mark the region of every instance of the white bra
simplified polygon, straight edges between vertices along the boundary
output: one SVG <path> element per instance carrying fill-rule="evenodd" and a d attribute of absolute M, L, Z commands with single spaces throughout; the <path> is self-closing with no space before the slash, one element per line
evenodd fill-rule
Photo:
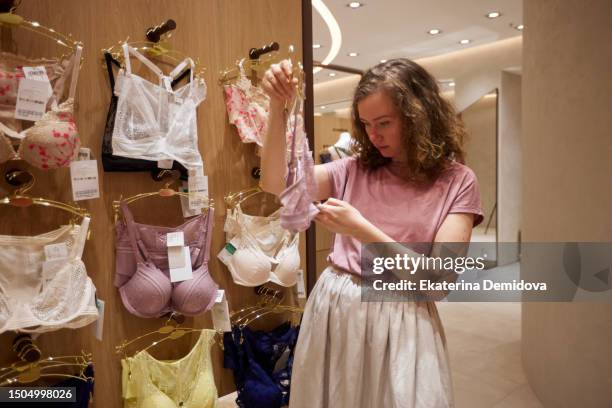
<path fill-rule="evenodd" d="M 53 231 L 32 237 L 0 235 L 0 334 L 7 331 L 44 332 L 67 328 L 78 328 L 89 324 L 98 318 L 98 312 L 95 303 L 95 288 L 92 281 L 87 275 L 85 266 L 81 258 L 89 225 L 89 218 L 85 217 L 81 225 L 65 226 Z M 64 248 L 66 257 L 45 264 L 45 247 L 54 244 Z"/>
<path fill-rule="evenodd" d="M 225 257 L 220 254 L 219 258 L 226 264 L 236 284 L 252 287 L 261 285 L 269 281 L 288 288 L 296 284 L 300 265 L 299 242 L 299 234 L 288 231 L 281 227 L 279 210 L 267 217 L 248 215 L 243 213 L 238 204 L 233 210 L 228 209 L 227 216 L 224 228 L 228 243 L 225 250 L 230 246 L 229 255 Z"/>
<path fill-rule="evenodd" d="M 153 161 L 176 160 L 187 168 L 203 167 L 203 163 L 198 147 L 196 107 L 206 98 L 207 87 L 202 79 L 194 79 L 194 62 L 189 57 L 182 62 L 167 76 L 153 63 L 125 42 L 123 46 L 126 68 L 119 71 L 114 91 L 118 97 L 117 110 L 112 137 L 113 155 Z M 159 79 L 159 84 L 155 84 L 131 72 L 130 54 L 136 57 L 145 65 L 155 72 Z M 174 91 L 171 86 L 172 80 L 190 65 L 190 82 Z"/>

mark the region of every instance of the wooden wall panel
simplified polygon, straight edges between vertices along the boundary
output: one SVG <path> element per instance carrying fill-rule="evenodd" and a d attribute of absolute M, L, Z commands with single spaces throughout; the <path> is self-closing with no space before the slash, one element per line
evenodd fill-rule
<path fill-rule="evenodd" d="M 301 3 L 297 0 L 184 0 L 180 1 L 158 0 L 24 0 L 19 8 L 18 14 L 64 33 L 69 33 L 84 43 L 84 63 L 81 70 L 77 95 L 76 121 L 84 146 L 91 148 L 94 158 L 100 159 L 100 146 L 111 92 L 102 62 L 101 50 L 124 39 L 141 40 L 147 28 L 172 17 L 178 25 L 170 41 L 174 47 L 198 59 L 207 69 L 205 76 L 208 87 L 208 97 L 198 110 L 199 145 L 209 180 L 209 189 L 216 205 L 215 226 L 209 267 L 216 282 L 227 290 L 231 310 L 254 302 L 253 289 L 236 287 L 225 267 L 215 257 L 225 242 L 223 227 L 225 213 L 222 197 L 227 194 L 255 184 L 249 173 L 258 162 L 253 146 L 242 144 L 233 128 L 228 124 L 221 88 L 217 81 L 220 71 L 247 53 L 249 49 L 274 41 L 279 41 L 283 50 L 290 44 L 295 45 L 301 56 Z M 86 245 L 84 260 L 98 291 L 98 296 L 106 302 L 103 342 L 95 340 L 92 325 L 76 330 L 63 330 L 41 335 L 38 340 L 43 352 L 57 355 L 89 350 L 94 354 L 96 377 L 95 405 L 101 407 L 121 407 L 120 363 L 113 349 L 125 338 L 131 338 L 159 327 L 161 319 L 141 319 L 129 314 L 124 308 L 113 284 L 114 268 L 114 228 L 112 222 L 112 201 L 120 197 L 158 189 L 160 184 L 153 181 L 148 173 L 103 173 L 99 161 L 101 199 L 81 202 L 92 214 L 92 236 Z M 0 208 L 0 234 L 35 234 L 56 228 L 63 216 L 58 210 L 40 208 L 23 210 Z M 161 225 L 177 225 L 182 222 L 179 201 L 174 199 L 151 199 L 136 203 L 132 208 L 138 221 Z M 37 180 L 31 194 L 70 202 L 71 196 L 68 169 L 52 172 L 33 171 Z M 59 49 L 51 42 L 14 29 L 12 33 L 17 52 L 26 56 L 57 55 Z M 213 354 L 215 375 L 219 394 L 223 395 L 233 389 L 233 380 L 230 372 L 222 368 L 222 352 L 216 347 Z M 191 338 L 170 347 L 159 348 L 154 354 L 160 358 L 174 358 L 185 354 L 195 339 Z M 6 348 L 14 336 L 7 334 L 0 336 L 0 363 L 11 362 L 15 358 Z M 196 327 L 213 327 L 208 313 L 185 322 Z M 8 168 L 30 168 L 24 162 L 11 162 L 0 167 L 1 175 Z M 5 183 L 0 188 L 9 189 Z"/>

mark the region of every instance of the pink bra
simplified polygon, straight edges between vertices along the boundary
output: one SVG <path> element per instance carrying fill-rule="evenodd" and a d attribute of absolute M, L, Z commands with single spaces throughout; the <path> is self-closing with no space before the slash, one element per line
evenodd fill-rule
<path fill-rule="evenodd" d="M 0 121 L 0 164 L 10 160 L 21 159 L 38 168 L 46 170 L 69 166 L 72 161 L 76 159 L 80 146 L 80 141 L 73 115 L 73 108 L 82 50 L 79 44 L 70 62 L 72 68 L 71 80 L 68 98 L 58 106 L 57 99 L 62 90 L 62 86 L 57 85 L 51 100 L 51 108 L 32 127 L 18 132 Z M 20 78 L 24 78 L 23 66 L 19 65 L 14 68 L 14 73 L 0 71 L 0 87 L 3 91 L 2 110 L 2 119 L 10 122 L 15 108 L 17 90 Z M 19 147 L 16 151 L 9 136 L 15 139 L 20 139 Z M 46 67 L 50 79 L 55 78 L 50 68 Z M 28 61 L 32 66 L 40 61 Z M 62 79 L 60 85 L 64 84 Z"/>
<path fill-rule="evenodd" d="M 137 316 L 146 318 L 157 317 L 171 311 L 190 316 L 202 313 L 210 309 L 214 303 L 218 287 L 209 274 L 208 263 L 212 234 L 212 225 L 215 211 L 211 208 L 206 213 L 196 216 L 177 228 L 154 226 L 135 223 L 132 215 L 126 204 L 122 202 L 121 207 L 124 217 L 124 223 L 118 223 L 116 227 L 116 267 L 115 286 L 119 286 L 119 291 L 124 305 L 129 312 Z M 170 282 L 166 240 L 166 233 L 183 231 L 185 244 L 190 249 L 193 273 L 192 279 L 175 283 Z"/>
<path fill-rule="evenodd" d="M 291 129 L 291 141 L 290 158 L 288 162 L 288 173 L 286 183 L 286 189 L 278 196 L 283 206 L 280 211 L 281 227 L 294 232 L 306 230 L 314 218 L 319 212 L 318 208 L 313 204 L 317 193 L 317 187 L 314 172 L 314 163 L 303 126 L 303 121 L 300 121 L 303 101 L 299 98 L 296 99 L 292 117 L 288 125 Z M 299 153 L 295 152 L 299 146 Z"/>

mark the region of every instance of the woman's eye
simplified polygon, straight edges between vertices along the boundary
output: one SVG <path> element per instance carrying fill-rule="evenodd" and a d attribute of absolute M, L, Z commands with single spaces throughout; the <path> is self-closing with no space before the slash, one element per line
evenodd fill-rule
<path fill-rule="evenodd" d="M 390 123 L 390 121 L 383 121 L 385 122 L 380 122 L 379 124 L 380 126 L 385 127 L 389 125 Z"/>

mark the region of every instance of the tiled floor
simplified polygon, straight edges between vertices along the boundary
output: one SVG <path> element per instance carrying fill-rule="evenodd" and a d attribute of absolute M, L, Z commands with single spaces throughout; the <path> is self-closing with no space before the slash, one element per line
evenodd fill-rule
<path fill-rule="evenodd" d="M 521 303 L 437 303 L 447 337 L 457 408 L 536 408 L 542 406 L 528 384 L 521 363 Z"/>

